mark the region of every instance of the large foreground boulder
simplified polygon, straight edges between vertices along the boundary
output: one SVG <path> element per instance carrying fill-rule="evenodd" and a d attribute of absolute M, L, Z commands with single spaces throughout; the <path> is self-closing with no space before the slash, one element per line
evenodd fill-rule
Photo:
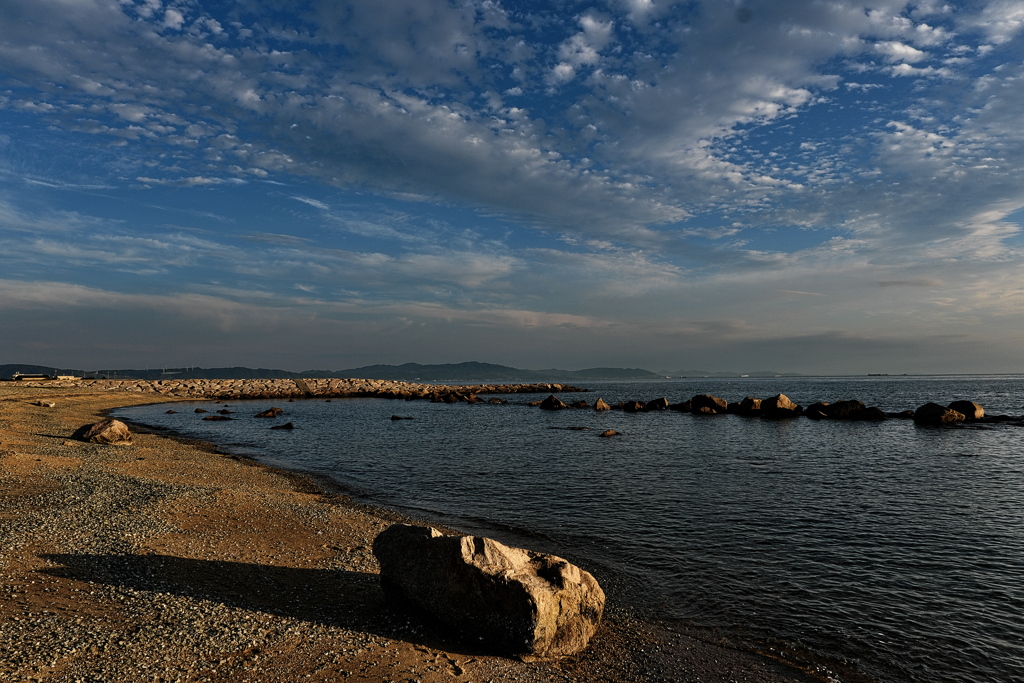
<path fill-rule="evenodd" d="M 131 443 L 132 435 L 128 427 L 122 422 L 115 419 L 107 419 L 100 422 L 82 427 L 76 434 L 81 440 L 91 443 L 120 445 Z"/>
<path fill-rule="evenodd" d="M 477 643 L 502 654 L 542 658 L 551 658 L 573 654 L 585 648 L 598 626 L 605 603 L 604 593 L 592 575 L 558 557 L 506 546 L 490 538 L 446 536 L 434 528 L 396 524 L 379 534 L 373 543 L 373 552 L 381 566 L 381 585 L 390 598 L 406 601 L 424 610 Z"/>

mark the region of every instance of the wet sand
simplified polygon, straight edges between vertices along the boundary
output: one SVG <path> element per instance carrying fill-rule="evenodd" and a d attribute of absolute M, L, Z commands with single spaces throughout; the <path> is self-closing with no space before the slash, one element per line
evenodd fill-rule
<path fill-rule="evenodd" d="M 610 595 L 605 620 L 586 652 L 554 662 L 523 662 L 481 652 L 440 627 L 386 604 L 377 586 L 377 566 L 370 550 L 374 536 L 395 521 L 411 521 L 392 511 L 360 504 L 311 479 L 217 452 L 211 445 L 137 430 L 131 446 L 85 444 L 70 438 L 79 427 L 99 420 L 109 408 L 174 400 L 167 396 L 66 387 L 32 387 L 0 382 L 0 590 L 0 680 L 82 682 L 140 681 L 237 682 L 348 681 L 385 682 L 682 681 L 776 683 L 825 679 L 767 657 L 726 647 L 707 634 L 688 633 L 645 616 L 612 578 L 589 566 Z M 33 405 L 38 400 L 55 402 L 54 408 Z"/>

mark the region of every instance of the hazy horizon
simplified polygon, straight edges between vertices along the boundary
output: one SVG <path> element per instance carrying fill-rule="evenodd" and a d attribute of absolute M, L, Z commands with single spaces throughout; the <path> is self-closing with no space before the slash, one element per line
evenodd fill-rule
<path fill-rule="evenodd" d="M 770 369 L 811 375 L 1019 373 L 1024 342 L 1024 11 L 1015 0 L 878 2 L 612 0 L 543 2 L 416 0 L 235 0 L 5 0 L 0 6 L 0 243 L 0 346 L 9 358 L 62 367 L 168 367 L 352 368 L 374 364 L 488 362 L 520 368 Z"/>

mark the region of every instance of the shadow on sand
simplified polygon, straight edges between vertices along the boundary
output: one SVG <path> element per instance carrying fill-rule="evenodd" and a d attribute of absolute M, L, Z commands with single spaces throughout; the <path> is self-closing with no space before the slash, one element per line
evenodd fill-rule
<path fill-rule="evenodd" d="M 297 568 L 227 561 L 190 559 L 165 555 L 46 554 L 39 557 L 62 566 L 39 570 L 52 576 L 145 591 L 173 594 L 220 603 L 230 607 L 256 611 L 354 630 L 465 655 L 487 654 L 460 641 L 457 635 L 425 615 L 388 602 L 381 591 L 377 575 L 339 569 Z"/>

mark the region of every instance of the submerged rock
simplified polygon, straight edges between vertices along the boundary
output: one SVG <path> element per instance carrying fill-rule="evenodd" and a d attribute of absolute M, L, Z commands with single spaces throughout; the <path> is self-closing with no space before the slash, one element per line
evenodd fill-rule
<path fill-rule="evenodd" d="M 272 407 L 254 415 L 254 417 L 259 418 L 274 418 L 285 412 L 281 409 L 276 407 Z"/>
<path fill-rule="evenodd" d="M 415 605 L 466 636 L 471 641 L 503 654 L 541 658 L 554 658 L 573 654 L 583 650 L 598 627 L 605 603 L 605 595 L 593 576 L 559 557 L 506 546 L 490 538 L 446 536 L 434 528 L 395 524 L 377 536 L 373 544 L 373 552 L 380 564 L 380 584 L 390 599 Z"/>

